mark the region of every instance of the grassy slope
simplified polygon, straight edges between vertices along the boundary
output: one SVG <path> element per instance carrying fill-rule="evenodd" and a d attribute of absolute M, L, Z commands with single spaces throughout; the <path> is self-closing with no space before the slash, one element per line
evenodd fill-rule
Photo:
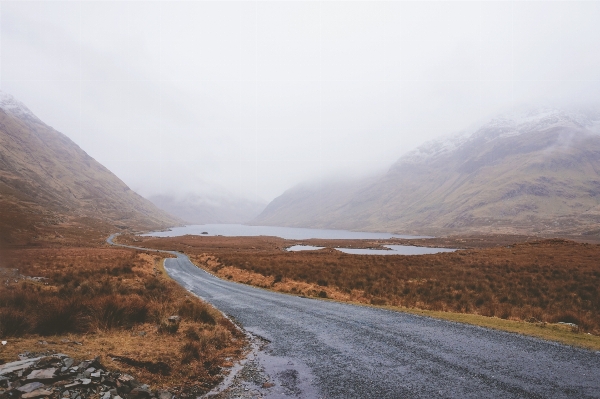
<path fill-rule="evenodd" d="M 596 232 L 600 217 L 600 193 L 597 188 L 600 177 L 600 137 L 579 132 L 575 129 L 555 128 L 533 133 L 493 140 L 474 140 L 453 152 L 423 161 L 402 158 L 384 176 L 365 181 L 294 188 L 272 201 L 253 223 L 302 227 L 339 228 L 355 230 L 411 232 L 436 235 L 475 232 L 510 234 Z"/>
<path fill-rule="evenodd" d="M 65 227 L 70 228 L 70 222 L 80 223 L 85 219 L 95 219 L 89 227 L 101 224 L 114 228 L 156 229 L 174 225 L 180 222 L 131 190 L 117 177 L 87 154 L 71 140 L 36 118 L 21 118 L 0 109 L 0 212 L 3 216 L 0 221 L 0 241 L 13 245 L 28 245 L 39 236 L 41 230 Z"/>

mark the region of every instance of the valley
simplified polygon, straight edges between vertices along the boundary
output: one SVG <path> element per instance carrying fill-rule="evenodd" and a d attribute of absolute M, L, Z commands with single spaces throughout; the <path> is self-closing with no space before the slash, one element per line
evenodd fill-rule
<path fill-rule="evenodd" d="M 7 1 L 0 6 L 0 399 L 182 399 L 547 398 L 600 399 L 600 51 L 600 2 L 588 1 L 235 1 Z"/>
<path fill-rule="evenodd" d="M 337 398 L 395 397 L 428 398 L 439 395 L 450 398 L 506 397 L 594 397 L 599 390 L 597 352 L 572 347 L 532 338 L 404 312 L 396 312 L 386 308 L 358 306 L 301 295 L 286 295 L 217 278 L 194 265 L 185 254 L 177 254 L 177 259 L 166 259 L 165 270 L 180 284 L 224 311 L 240 323 L 250 333 L 257 348 L 232 381 L 232 385 L 215 397 L 221 399 L 248 397 L 278 398 L 283 397 L 310 398 L 324 397 Z M 272 238 L 244 238 L 230 252 L 260 251 L 274 244 Z M 216 242 L 212 238 L 205 245 L 223 248 L 226 239 Z M 194 243 L 186 239 L 185 246 L 189 249 Z M 551 330 L 554 326 L 549 325 L 537 328 Z M 574 331 L 562 330 L 569 335 L 575 335 Z M 169 244 L 176 245 L 172 239 Z"/>
<path fill-rule="evenodd" d="M 546 108 L 541 107 L 502 114 L 461 133 L 430 141 L 400 157 L 384 174 L 345 182 L 326 181 L 296 185 L 273 200 L 252 223 L 262 225 L 400 232 L 405 234 L 442 236 L 455 234 L 556 235 L 586 235 L 598 238 L 600 219 L 600 136 L 598 132 L 600 116 L 597 112 Z"/>
<path fill-rule="evenodd" d="M 294 295 L 393 308 L 403 311 L 425 311 L 440 317 L 530 334 L 571 344 L 599 348 L 600 323 L 595 311 L 600 306 L 597 288 L 600 283 L 600 269 L 596 261 L 600 251 L 599 243 L 583 243 L 561 239 L 544 239 L 522 236 L 475 236 L 438 238 L 378 240 L 327 240 L 319 239 L 289 240 L 273 237 L 222 237 L 188 236 L 164 238 L 121 236 L 119 242 L 144 247 L 184 252 L 199 267 L 225 279 Z M 332 248 L 341 247 L 351 248 L 376 248 L 389 244 L 400 244 L 460 248 L 458 252 L 408 256 L 347 255 Z M 298 244 L 325 247 L 319 250 L 291 252 L 285 249 Z"/>

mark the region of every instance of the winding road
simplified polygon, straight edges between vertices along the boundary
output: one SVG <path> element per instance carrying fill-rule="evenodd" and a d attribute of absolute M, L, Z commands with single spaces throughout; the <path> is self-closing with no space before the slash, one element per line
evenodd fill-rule
<path fill-rule="evenodd" d="M 457 323 L 379 309 L 285 295 L 219 279 L 193 265 L 185 255 L 177 254 L 177 258 L 165 259 L 165 270 L 180 284 L 238 321 L 245 329 L 269 342 L 259 360 L 275 387 L 260 392 L 266 397 L 332 398 L 600 398 L 600 352 L 580 349 L 528 337 Z"/>

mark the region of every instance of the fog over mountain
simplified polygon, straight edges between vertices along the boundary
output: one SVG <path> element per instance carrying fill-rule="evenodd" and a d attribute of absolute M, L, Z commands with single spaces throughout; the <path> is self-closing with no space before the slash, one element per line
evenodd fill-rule
<path fill-rule="evenodd" d="M 55 230 L 68 227 L 73 230 L 93 227 L 112 232 L 124 229 L 158 229 L 180 224 L 180 220 L 162 211 L 132 190 L 107 169 L 95 160 L 64 135 L 48 126 L 38 118 L 22 103 L 7 93 L 0 92 L 0 241 L 15 244 L 29 243 L 43 235 L 49 234 L 60 236 Z"/>
<path fill-rule="evenodd" d="M 598 102 L 600 90 L 600 2 L 456 2 L 452 1 L 404 2 L 92 2 L 3 2 L 0 11 L 0 88 L 20 99 L 43 121 L 64 134 L 143 196 L 204 196 L 212 187 L 258 203 L 269 201 L 302 181 L 325 180 L 334 175 L 347 178 L 388 169 L 399 157 L 428 141 L 493 117 L 501 110 L 521 103 L 557 107 Z"/>
<path fill-rule="evenodd" d="M 220 223 L 243 224 L 257 217 L 264 209 L 267 204 L 266 202 L 256 202 L 230 194 L 208 193 L 203 195 L 193 194 L 189 194 L 180 196 L 160 195 L 149 196 L 148 199 L 160 208 L 179 218 L 189 224 L 209 224 Z"/>
<path fill-rule="evenodd" d="M 518 109 L 498 116 L 471 130 L 443 139 L 434 140 L 401 157 L 384 176 L 336 185 L 324 183 L 311 186 L 303 185 L 287 191 L 269 204 L 265 210 L 253 223 L 292 226 L 427 233 L 470 231 L 514 233 L 570 233 L 599 234 L 600 212 L 600 107 L 575 110 L 540 108 Z"/>

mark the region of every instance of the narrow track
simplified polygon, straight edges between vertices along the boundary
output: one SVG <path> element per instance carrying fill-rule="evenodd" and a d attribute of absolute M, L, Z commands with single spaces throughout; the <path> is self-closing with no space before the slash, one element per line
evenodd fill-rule
<path fill-rule="evenodd" d="M 177 258 L 166 259 L 165 264 L 166 271 L 183 286 L 234 318 L 247 330 L 270 341 L 262 364 L 277 384 L 266 393 L 266 397 L 334 398 L 600 398 L 600 352 L 579 349 L 533 338 L 467 325 L 397 312 L 280 294 L 219 279 L 194 266 L 185 255 L 177 254 Z"/>

